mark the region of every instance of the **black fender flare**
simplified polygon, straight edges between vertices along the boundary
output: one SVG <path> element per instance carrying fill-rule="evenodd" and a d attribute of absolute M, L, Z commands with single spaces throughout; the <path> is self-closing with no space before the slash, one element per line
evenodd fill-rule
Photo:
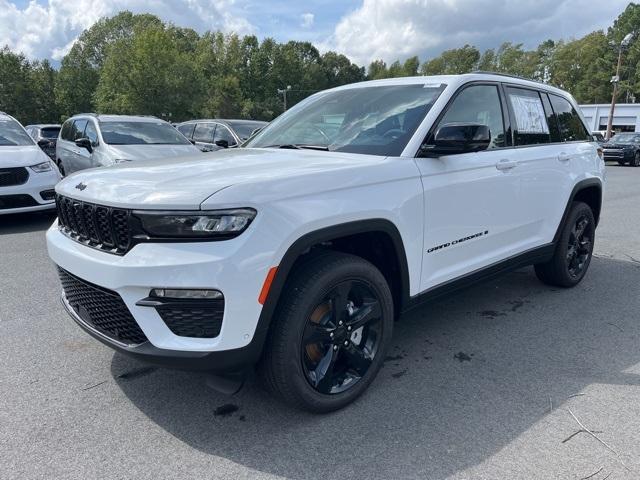
<path fill-rule="evenodd" d="M 281 296 L 284 287 L 294 265 L 298 258 L 315 245 L 335 239 L 362 233 L 381 232 L 390 236 L 395 250 L 400 271 L 400 282 L 401 304 L 396 307 L 397 311 L 402 309 L 409 301 L 409 274 L 406 254 L 402 238 L 397 227 L 389 220 L 380 218 L 355 221 L 339 224 L 313 231 L 304 235 L 291 244 L 280 261 L 266 300 L 260 314 L 252 342 L 256 352 L 261 352 L 274 314 Z"/>
<path fill-rule="evenodd" d="M 569 197 L 569 198 L 553 239 L 553 243 L 556 244 L 560 237 L 564 225 L 569 214 L 570 208 L 572 203 L 575 199 L 579 192 L 587 188 L 593 187 L 597 187 L 600 193 L 600 203 L 602 206 L 602 181 L 597 177 L 585 179 L 575 184 Z M 599 222 L 599 212 L 595 219 L 597 225 Z"/>

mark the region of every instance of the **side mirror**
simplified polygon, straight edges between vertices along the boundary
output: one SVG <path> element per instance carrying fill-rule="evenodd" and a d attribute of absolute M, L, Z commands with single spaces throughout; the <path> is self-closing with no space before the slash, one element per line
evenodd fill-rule
<path fill-rule="evenodd" d="M 489 127 L 481 124 L 465 123 L 448 123 L 439 128 L 434 137 L 432 144 L 426 144 L 421 147 L 421 153 L 426 156 L 438 156 L 449 155 L 482 151 L 487 149 L 491 142 L 491 135 Z"/>
<path fill-rule="evenodd" d="M 216 145 L 222 148 L 229 148 L 229 142 L 226 140 L 223 139 L 215 141 L 215 145 Z"/>
<path fill-rule="evenodd" d="M 45 148 L 49 146 L 50 146 L 50 140 L 46 139 L 42 139 L 37 142 L 37 143 L 40 148 Z"/>
<path fill-rule="evenodd" d="M 93 147 L 91 143 L 91 142 L 88 138 L 84 137 L 85 138 L 80 138 L 75 140 L 75 142 L 76 146 L 87 149 L 91 154 L 93 150 Z"/>

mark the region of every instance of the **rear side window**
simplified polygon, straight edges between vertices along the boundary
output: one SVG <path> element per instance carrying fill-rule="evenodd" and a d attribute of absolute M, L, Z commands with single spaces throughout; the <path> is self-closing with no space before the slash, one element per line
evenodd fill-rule
<path fill-rule="evenodd" d="M 497 86 L 493 85 L 474 85 L 464 89 L 461 93 L 457 95 L 439 123 L 436 131 L 446 124 L 453 123 L 469 123 L 485 125 L 489 127 L 491 135 L 491 143 L 489 148 L 501 147 L 505 146 L 505 139 L 504 122 L 501 104 Z"/>
<path fill-rule="evenodd" d="M 179 125 L 177 128 L 183 135 L 189 139 L 192 139 L 193 134 L 194 130 L 195 124 L 185 124 L 183 125 Z"/>
<path fill-rule="evenodd" d="M 591 137 L 588 133 L 578 114 L 569 101 L 557 95 L 549 94 L 550 100 L 557 118 L 560 136 L 560 141 L 564 142 L 577 141 L 590 141 Z"/>
<path fill-rule="evenodd" d="M 213 143 L 213 139 L 214 133 L 216 126 L 214 123 L 199 123 L 195 128 L 193 135 L 193 140 L 197 142 L 209 143 Z"/>
<path fill-rule="evenodd" d="M 549 129 L 551 142 L 557 143 L 562 141 L 561 138 L 556 115 L 555 114 L 551 105 L 548 94 L 540 91 L 540 93 L 543 103 Z"/>
<path fill-rule="evenodd" d="M 235 146 L 236 144 L 235 139 L 229 130 L 224 126 L 218 124 L 215 134 L 214 141 L 226 140 L 229 146 Z"/>
<path fill-rule="evenodd" d="M 515 145 L 529 145 L 550 143 L 550 132 L 542 100 L 539 93 L 533 90 L 510 87 L 506 89 L 512 115 Z"/>

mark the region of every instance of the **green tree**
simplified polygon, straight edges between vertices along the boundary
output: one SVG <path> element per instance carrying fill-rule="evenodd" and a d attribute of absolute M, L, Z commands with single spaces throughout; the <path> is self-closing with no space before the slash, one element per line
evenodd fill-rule
<path fill-rule="evenodd" d="M 422 64 L 421 71 L 422 75 L 457 74 L 468 73 L 476 69 L 480 58 L 480 53 L 477 48 L 469 45 L 466 45 L 461 48 L 453 49 L 444 51 L 441 55 Z"/>

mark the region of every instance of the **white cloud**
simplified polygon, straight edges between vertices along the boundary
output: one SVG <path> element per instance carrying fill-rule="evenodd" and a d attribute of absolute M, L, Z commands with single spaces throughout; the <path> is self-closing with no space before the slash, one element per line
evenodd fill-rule
<path fill-rule="evenodd" d="M 357 63 L 365 65 L 374 59 L 380 58 L 388 62 L 418 54 L 422 59 L 435 56 L 445 49 L 460 47 L 467 43 L 475 45 L 481 49 L 497 47 L 504 41 L 523 43 L 530 49 L 547 38 L 555 39 L 577 37 L 599 28 L 606 28 L 627 5 L 629 0 L 612 0 L 598 3 L 598 8 L 589 0 L 363 0 L 362 5 L 341 19 L 326 44 L 332 48 L 344 53 Z"/>
<path fill-rule="evenodd" d="M 187 26 L 200 31 L 219 29 L 226 32 L 252 33 L 256 30 L 253 25 L 238 13 L 234 0 L 155 0 L 151 2 L 146 0 L 49 0 L 44 5 L 32 0 L 23 9 L 8 0 L 0 0 L 0 46 L 7 45 L 13 50 L 22 52 L 30 58 L 52 58 L 58 60 L 66 54 L 79 34 L 92 25 L 101 17 L 113 15 L 123 10 L 129 10 L 135 13 L 153 13 L 163 20 L 172 22 L 180 26 Z"/>
<path fill-rule="evenodd" d="M 301 16 L 301 21 L 302 19 L 301 26 L 304 28 L 310 28 L 313 26 L 315 17 L 313 13 L 303 13 Z"/>

